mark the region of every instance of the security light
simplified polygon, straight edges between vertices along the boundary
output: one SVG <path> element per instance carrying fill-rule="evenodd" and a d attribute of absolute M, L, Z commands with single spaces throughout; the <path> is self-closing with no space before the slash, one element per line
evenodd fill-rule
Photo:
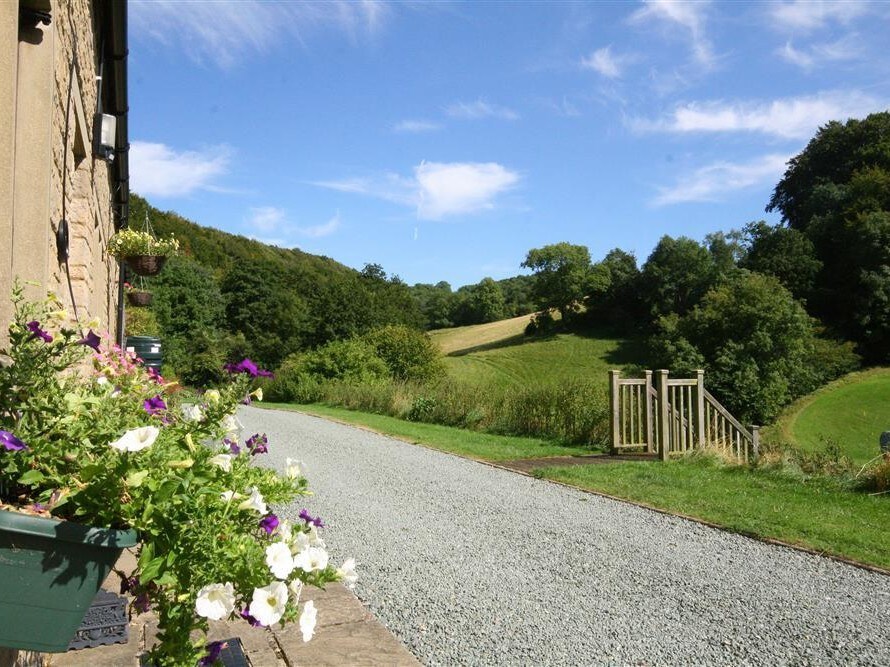
<path fill-rule="evenodd" d="M 116 116 L 102 113 L 96 113 L 94 117 L 94 155 L 99 158 L 109 162 L 113 161 L 114 157 L 116 133 Z"/>

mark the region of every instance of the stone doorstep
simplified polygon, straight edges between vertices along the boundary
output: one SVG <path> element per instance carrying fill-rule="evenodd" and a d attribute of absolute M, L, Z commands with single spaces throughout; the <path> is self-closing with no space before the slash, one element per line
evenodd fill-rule
<path fill-rule="evenodd" d="M 237 637 L 241 640 L 244 652 L 253 667 L 273 667 L 391 665 L 400 667 L 419 666 L 419 662 L 361 603 L 352 592 L 340 584 L 330 584 L 323 590 L 304 586 L 302 600 L 314 600 L 318 611 L 318 621 L 313 639 L 304 644 L 298 623 L 291 624 L 282 629 L 252 628 L 244 622 L 211 622 L 209 640 L 219 640 Z M 152 613 L 135 616 L 129 626 L 129 642 L 57 654 L 47 654 L 46 667 L 139 667 L 138 655 L 153 644 L 157 629 L 156 619 Z M 135 555 L 126 549 L 115 567 L 128 573 L 135 565 Z M 119 590 L 119 578 L 112 572 L 103 587 L 115 593 Z"/>

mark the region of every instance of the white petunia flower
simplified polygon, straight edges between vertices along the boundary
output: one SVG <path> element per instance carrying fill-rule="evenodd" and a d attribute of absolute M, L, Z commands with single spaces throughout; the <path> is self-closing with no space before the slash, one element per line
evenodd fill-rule
<path fill-rule="evenodd" d="M 201 422 L 204 418 L 204 414 L 200 406 L 193 404 L 186 405 L 182 405 L 181 409 L 184 419 L 189 422 Z"/>
<path fill-rule="evenodd" d="M 234 439 L 236 438 L 243 428 L 243 426 L 234 414 L 228 415 L 222 420 L 221 424 L 228 437 Z"/>
<path fill-rule="evenodd" d="M 109 385 L 110 383 L 108 379 L 108 378 L 103 375 L 96 378 L 96 383 L 101 386 Z"/>
<path fill-rule="evenodd" d="M 284 542 L 289 543 L 293 540 L 293 535 L 292 524 L 286 519 L 281 519 L 276 529 L 277 533 L 281 538 Z"/>
<path fill-rule="evenodd" d="M 296 554 L 293 560 L 295 566 L 298 567 L 308 573 L 317 570 L 322 570 L 327 566 L 329 557 L 327 552 L 323 548 L 317 547 L 310 547 Z"/>
<path fill-rule="evenodd" d="M 239 504 L 238 508 L 244 510 L 253 509 L 264 516 L 267 512 L 267 506 L 259 490 L 255 486 L 249 488 L 250 496 Z"/>
<path fill-rule="evenodd" d="M 300 531 L 295 534 L 292 545 L 292 551 L 295 553 L 304 551 L 311 547 L 317 547 L 323 549 L 326 547 L 325 542 L 319 537 L 317 528 L 314 526 L 309 526 L 309 532 Z"/>
<path fill-rule="evenodd" d="M 290 582 L 288 586 L 293 597 L 295 604 L 298 604 L 302 592 L 303 584 L 299 579 L 295 579 Z"/>
<path fill-rule="evenodd" d="M 266 555 L 266 563 L 275 577 L 282 580 L 286 579 L 295 568 L 294 561 L 289 548 L 287 544 L 283 542 L 277 542 L 268 546 L 265 551 Z"/>
<path fill-rule="evenodd" d="M 350 589 L 354 587 L 358 577 L 355 571 L 356 563 L 354 558 L 348 558 L 341 567 L 336 570 L 337 574 L 344 583 Z"/>
<path fill-rule="evenodd" d="M 288 478 L 295 479 L 305 475 L 305 467 L 302 461 L 288 457 L 286 458 L 285 473 Z"/>
<path fill-rule="evenodd" d="M 204 397 L 209 403 L 213 403 L 215 404 L 219 402 L 221 398 L 220 391 L 213 389 L 209 389 L 204 392 Z"/>
<path fill-rule="evenodd" d="M 250 394 L 255 397 L 255 399 L 259 401 L 263 401 L 263 391 L 262 387 L 259 387 Z"/>
<path fill-rule="evenodd" d="M 304 643 L 310 641 L 314 633 L 317 620 L 317 611 L 315 607 L 314 601 L 309 600 L 305 604 L 299 620 L 299 624 Z"/>
<path fill-rule="evenodd" d="M 159 428 L 151 426 L 146 426 L 130 430 L 125 433 L 116 441 L 109 443 L 111 447 L 120 451 L 137 452 L 150 446 L 154 443 L 159 434 Z"/>
<path fill-rule="evenodd" d="M 220 467 L 226 472 L 230 472 L 232 468 L 232 454 L 219 454 L 208 459 L 209 462 Z"/>
<path fill-rule="evenodd" d="M 221 493 L 221 497 L 226 503 L 230 502 L 234 499 L 239 499 L 244 496 L 231 490 L 228 490 Z"/>
<path fill-rule="evenodd" d="M 288 587 L 282 582 L 276 581 L 265 587 L 254 589 L 251 603 L 249 607 L 249 614 L 264 626 L 269 626 L 279 621 L 284 613 L 288 597 Z"/>
<path fill-rule="evenodd" d="M 212 620 L 221 620 L 231 614 L 234 609 L 235 599 L 233 584 L 227 581 L 225 584 L 210 584 L 201 588 L 198 593 L 195 605 L 195 611 L 199 615 Z"/>

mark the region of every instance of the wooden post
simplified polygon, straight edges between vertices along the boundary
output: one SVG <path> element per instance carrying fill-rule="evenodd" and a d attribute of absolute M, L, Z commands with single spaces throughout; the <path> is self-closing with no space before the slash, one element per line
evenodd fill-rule
<path fill-rule="evenodd" d="M 697 398 L 696 405 L 696 447 L 700 449 L 705 446 L 705 408 L 704 385 L 704 371 L 700 369 L 696 371 L 697 384 L 696 389 Z"/>
<path fill-rule="evenodd" d="M 755 461 L 759 458 L 759 443 L 760 445 L 759 436 L 759 426 L 753 425 L 751 427 L 752 439 L 752 443 L 753 457 Z"/>
<path fill-rule="evenodd" d="M 610 370 L 610 399 L 612 416 L 611 423 L 612 445 L 612 451 L 614 452 L 618 450 L 620 443 L 620 405 L 619 401 L 620 395 L 620 371 L 616 370 Z"/>
<path fill-rule="evenodd" d="M 659 421 L 659 433 L 658 442 L 660 457 L 662 461 L 667 461 L 670 447 L 670 432 L 671 428 L 669 410 L 668 383 L 668 370 L 658 369 L 657 388 L 657 398 Z"/>
<path fill-rule="evenodd" d="M 652 408 L 651 391 L 653 386 L 652 379 L 653 374 L 651 370 L 646 370 L 645 373 L 644 399 L 645 403 L 645 432 L 647 448 L 648 452 L 653 453 L 657 450 L 654 436 L 654 430 Z"/>

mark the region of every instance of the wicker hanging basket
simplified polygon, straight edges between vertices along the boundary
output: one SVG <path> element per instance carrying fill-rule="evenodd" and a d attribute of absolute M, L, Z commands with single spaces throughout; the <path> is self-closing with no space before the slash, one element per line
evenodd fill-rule
<path fill-rule="evenodd" d="M 167 258 L 166 256 L 144 255 L 135 255 L 133 256 L 127 256 L 123 258 L 129 268 L 136 274 L 142 276 L 153 276 L 159 274 Z"/>
<path fill-rule="evenodd" d="M 153 298 L 153 293 L 146 291 L 134 291 L 127 293 L 127 297 L 130 304 L 137 307 L 145 307 L 151 305 Z"/>

